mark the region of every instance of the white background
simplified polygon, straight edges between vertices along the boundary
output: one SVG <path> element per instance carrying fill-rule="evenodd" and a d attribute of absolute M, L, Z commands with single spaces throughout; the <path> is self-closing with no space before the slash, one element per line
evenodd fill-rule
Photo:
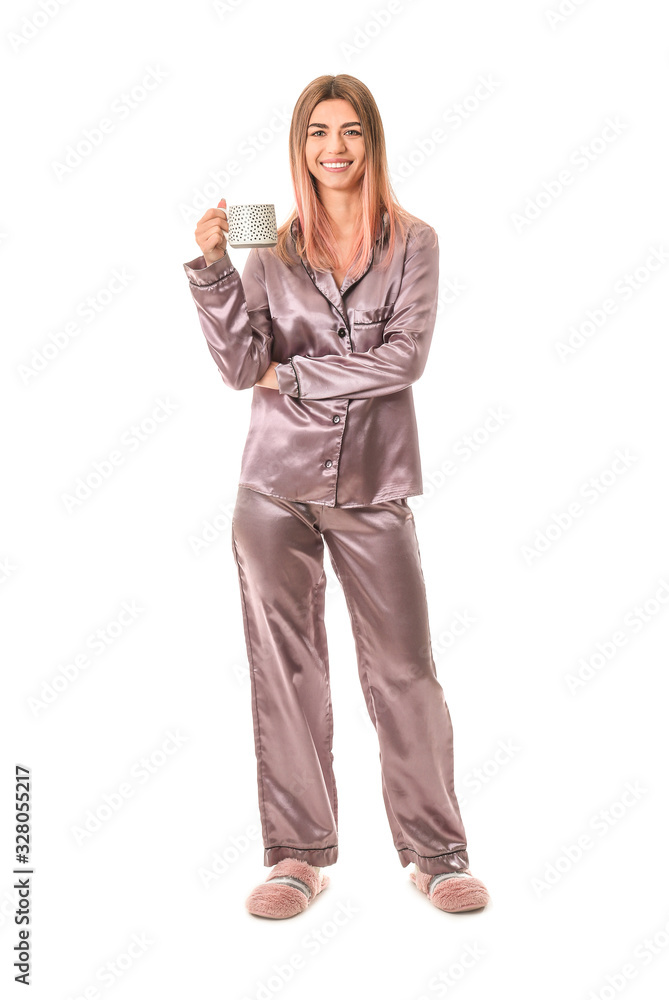
<path fill-rule="evenodd" d="M 666 675 L 669 589 L 666 375 L 667 174 L 666 101 L 669 63 L 665 8 L 660 2 L 603 0 L 538 2 L 270 3 L 52 2 L 47 16 L 36 1 L 3 5 L 1 270 L 3 279 L 1 609 L 3 636 L 0 928 L 2 980 L 14 979 L 14 764 L 32 768 L 32 994 L 36 998 L 183 996 L 240 998 L 369 996 L 491 998 L 508 988 L 517 998 L 656 998 L 669 969 L 666 840 Z M 281 222 L 292 208 L 287 123 L 303 86 L 322 73 L 351 73 L 369 86 L 380 108 L 398 200 L 440 233 L 442 298 L 428 367 L 415 388 L 426 494 L 412 499 L 427 585 L 435 660 L 454 723 L 456 779 L 473 873 L 484 879 L 493 900 L 483 912 L 443 914 L 414 888 L 394 849 L 383 806 L 376 736 L 363 703 L 346 605 L 326 556 L 341 851 L 327 890 L 293 921 L 260 920 L 246 913 L 243 899 L 264 878 L 246 650 L 229 526 L 252 395 L 225 388 L 205 344 L 182 264 L 196 257 L 195 223 L 217 200 L 274 202 Z M 124 460 L 70 510 L 65 499 L 116 449 Z M 104 117 L 113 125 L 78 163 L 58 168 Z M 563 359 L 557 350 L 581 329 L 580 343 Z M 98 628 L 108 640 L 99 654 L 89 643 Z M 225 179 L 230 159 L 243 164 L 242 176 Z M 451 631 L 457 614 L 472 622 L 461 635 Z M 81 309 L 91 296 L 99 310 L 90 322 Z M 169 403 L 161 423 L 150 418 L 160 401 Z M 248 251 L 230 252 L 240 271 Z"/>

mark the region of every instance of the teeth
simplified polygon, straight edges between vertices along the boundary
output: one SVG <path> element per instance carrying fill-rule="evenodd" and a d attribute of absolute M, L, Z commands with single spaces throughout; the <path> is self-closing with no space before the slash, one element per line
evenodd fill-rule
<path fill-rule="evenodd" d="M 322 165 L 333 168 L 338 167 L 347 166 L 349 165 L 348 161 L 344 161 L 338 162 L 333 161 L 331 162 L 324 162 Z"/>

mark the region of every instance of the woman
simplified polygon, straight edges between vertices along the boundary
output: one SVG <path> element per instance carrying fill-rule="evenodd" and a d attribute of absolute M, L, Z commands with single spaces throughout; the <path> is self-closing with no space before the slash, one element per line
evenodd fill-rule
<path fill-rule="evenodd" d="M 241 278 L 227 252 L 225 199 L 201 217 L 194 234 L 203 255 L 184 265 L 207 344 L 227 387 L 254 391 L 232 526 L 232 546 L 237 565 L 250 673 L 264 864 L 273 868 L 245 901 L 249 913 L 284 918 L 302 911 L 330 880 L 320 869 L 337 861 L 337 799 L 332 750 L 333 724 L 324 615 L 324 542 L 343 590 L 354 632 L 359 675 L 369 713 L 379 738 L 383 797 L 393 838 L 403 868 L 413 862 L 412 880 L 438 908 L 452 912 L 479 908 L 489 901 L 487 889 L 469 870 L 464 829 L 454 789 L 452 723 L 432 657 L 425 588 L 413 515 L 406 497 L 424 492 L 411 387 L 424 370 L 435 322 L 438 290 L 438 245 L 435 230 L 397 205 L 390 185 L 381 117 L 370 91 L 352 75 L 319 76 L 304 89 L 294 109 L 289 136 L 290 161 L 296 208 L 278 232 L 277 246 L 250 250 Z"/>

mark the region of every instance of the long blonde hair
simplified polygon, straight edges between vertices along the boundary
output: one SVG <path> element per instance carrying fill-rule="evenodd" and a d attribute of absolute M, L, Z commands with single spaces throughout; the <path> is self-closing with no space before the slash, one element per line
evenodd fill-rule
<path fill-rule="evenodd" d="M 391 185 L 386 154 L 384 130 L 377 105 L 369 89 L 358 78 L 345 74 L 319 76 L 306 86 L 297 100 L 292 116 L 289 135 L 290 168 L 295 199 L 295 205 L 289 217 L 278 229 L 275 253 L 288 266 L 295 260 L 288 253 L 292 222 L 299 218 L 295 250 L 316 270 L 333 271 L 339 263 L 335 238 L 328 217 L 318 196 L 315 179 L 308 169 L 305 151 L 310 118 L 317 104 L 327 99 L 344 99 L 352 105 L 360 122 L 365 148 L 365 169 L 361 186 L 361 217 L 358 237 L 347 265 L 352 266 L 352 280 L 357 279 L 363 271 L 374 243 L 374 237 L 386 211 L 389 217 L 385 237 L 389 249 L 382 267 L 389 265 L 399 232 L 403 241 L 414 226 L 423 222 L 402 208 L 396 199 Z"/>

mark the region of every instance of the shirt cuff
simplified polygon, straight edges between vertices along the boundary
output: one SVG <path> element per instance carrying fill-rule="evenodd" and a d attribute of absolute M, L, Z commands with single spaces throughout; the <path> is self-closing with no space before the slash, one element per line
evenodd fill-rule
<path fill-rule="evenodd" d="M 279 388 L 280 394 L 286 394 L 298 397 L 300 396 L 299 384 L 296 372 L 290 358 L 287 362 L 278 364 L 275 368 L 275 372 Z"/>
<path fill-rule="evenodd" d="M 206 287 L 226 277 L 235 270 L 227 250 L 224 256 L 208 266 L 203 255 L 183 264 L 184 269 L 191 283 L 202 287 Z"/>

